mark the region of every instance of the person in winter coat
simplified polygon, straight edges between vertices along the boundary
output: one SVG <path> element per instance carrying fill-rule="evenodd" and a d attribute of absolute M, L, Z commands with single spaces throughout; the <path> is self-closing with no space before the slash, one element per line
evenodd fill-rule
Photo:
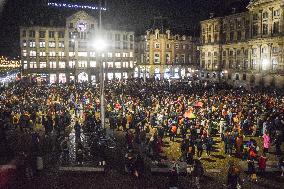
<path fill-rule="evenodd" d="M 194 181 L 195 186 L 199 189 L 200 189 L 200 182 L 199 182 L 201 177 L 204 175 L 204 169 L 202 163 L 198 160 L 194 160 L 194 166 L 192 174 Z"/>
<path fill-rule="evenodd" d="M 178 182 L 179 178 L 178 173 L 176 168 L 174 166 L 173 170 L 171 170 L 168 178 L 169 180 L 169 189 L 177 189 L 178 187 Z"/>
<path fill-rule="evenodd" d="M 235 144 L 236 148 L 236 153 L 237 157 L 241 158 L 242 157 L 243 147 L 243 141 L 244 139 L 243 134 L 240 133 L 240 135 L 239 133 L 236 139 L 236 146 Z"/>
<path fill-rule="evenodd" d="M 264 154 L 262 155 L 258 158 L 258 165 L 260 173 L 264 173 L 266 168 L 266 163 L 267 159 Z"/>
<path fill-rule="evenodd" d="M 144 171 L 144 162 L 143 158 L 139 153 L 137 156 L 134 165 L 135 163 L 135 173 L 134 173 L 137 178 L 139 178 L 143 175 Z"/>
<path fill-rule="evenodd" d="M 240 172 L 239 168 L 238 167 L 234 165 L 230 165 L 228 170 L 227 181 L 227 188 L 230 189 L 237 189 L 238 185 L 241 185 Z"/>
<path fill-rule="evenodd" d="M 197 154 L 197 155 L 200 160 L 203 152 L 203 141 L 199 135 L 198 139 L 196 139 Z"/>
<path fill-rule="evenodd" d="M 262 139 L 263 137 L 263 152 L 265 156 L 266 152 L 267 154 L 270 146 L 270 137 L 267 131 L 263 134 Z"/>
<path fill-rule="evenodd" d="M 77 120 L 74 126 L 75 134 L 75 139 L 76 141 L 80 140 L 81 132 L 81 126 Z"/>
<path fill-rule="evenodd" d="M 207 156 L 211 156 L 211 154 L 213 143 L 213 138 L 210 136 L 209 136 L 205 139 L 206 151 Z"/>
<path fill-rule="evenodd" d="M 172 124 L 170 131 L 170 141 L 174 141 L 175 137 L 177 133 L 177 126 L 174 124 Z"/>

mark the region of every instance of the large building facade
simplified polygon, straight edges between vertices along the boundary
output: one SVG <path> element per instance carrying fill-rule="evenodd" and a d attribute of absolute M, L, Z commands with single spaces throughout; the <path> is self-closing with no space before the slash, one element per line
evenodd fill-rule
<path fill-rule="evenodd" d="M 157 29 L 152 31 L 148 30 L 145 35 L 141 36 L 137 39 L 136 48 L 136 57 L 137 63 L 134 72 L 134 77 L 145 78 L 168 79 L 173 78 L 177 78 L 194 77 L 198 71 L 197 69 L 199 60 L 199 56 L 197 50 L 197 40 L 189 36 L 182 35 L 173 35 L 169 29 L 164 33 Z"/>
<path fill-rule="evenodd" d="M 222 80 L 235 85 L 251 86 L 261 85 L 283 87 L 284 85 L 284 10 L 284 4 L 283 0 L 253 0 L 247 7 L 248 11 L 240 13 L 234 13 L 228 16 L 212 18 L 201 22 L 201 35 L 200 56 L 201 78 L 211 80 Z"/>
<path fill-rule="evenodd" d="M 100 55 L 96 52 L 95 39 L 98 34 L 98 21 L 92 16 L 83 11 L 79 11 L 66 19 L 66 24 L 61 27 L 48 26 L 50 27 L 35 26 L 21 27 L 20 32 L 21 57 L 23 74 L 27 76 L 33 76 L 51 83 L 61 82 L 63 83 L 73 81 L 79 82 L 90 81 L 95 82 L 99 80 L 100 66 L 104 65 L 105 75 L 105 79 L 120 79 L 132 77 L 134 65 L 134 32 L 113 30 L 103 30 L 103 39 L 106 41 L 107 47 Z"/>

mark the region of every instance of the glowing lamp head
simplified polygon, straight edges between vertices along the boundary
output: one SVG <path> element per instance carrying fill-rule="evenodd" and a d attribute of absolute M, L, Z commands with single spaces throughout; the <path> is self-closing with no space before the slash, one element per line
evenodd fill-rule
<path fill-rule="evenodd" d="M 102 51 L 106 49 L 107 45 L 106 41 L 105 41 L 101 38 L 97 38 L 94 42 L 94 48 L 98 51 Z"/>

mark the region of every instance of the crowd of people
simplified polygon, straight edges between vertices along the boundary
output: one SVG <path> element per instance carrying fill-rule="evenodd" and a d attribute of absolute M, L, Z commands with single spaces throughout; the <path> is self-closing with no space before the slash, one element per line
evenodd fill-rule
<path fill-rule="evenodd" d="M 111 130 L 125 131 L 125 143 L 128 150 L 126 157 L 126 168 L 138 174 L 137 170 L 141 170 L 142 160 L 147 156 L 153 161 L 161 161 L 160 155 L 162 154 L 165 141 L 169 137 L 172 143 L 181 138 L 181 159 L 191 165 L 195 164 L 196 158 L 200 160 L 205 152 L 209 158 L 214 147 L 214 137 L 219 136 L 224 143 L 224 153 L 231 157 L 234 153 L 237 157 L 253 162 L 261 158 L 262 164 L 272 145 L 275 145 L 276 156 L 282 157 L 281 144 L 283 140 L 284 122 L 284 94 L 278 91 L 253 89 L 249 91 L 243 88 L 233 88 L 225 84 L 217 84 L 199 81 L 193 82 L 185 82 L 177 81 L 173 82 L 149 80 L 145 81 L 139 79 L 120 80 L 107 81 L 105 88 L 106 115 Z M 1 88 L 0 103 L 0 143 L 7 147 L 7 135 L 9 130 L 18 130 L 30 136 L 30 143 L 25 152 L 36 158 L 42 151 L 41 146 L 41 139 L 47 137 L 53 138 L 48 151 L 55 151 L 60 136 L 68 136 L 70 124 L 77 122 L 74 127 L 78 138 L 82 129 L 88 132 L 92 132 L 93 128 L 100 126 L 100 94 L 97 86 L 86 83 L 76 84 L 72 83 L 66 84 L 44 84 L 38 85 L 34 82 L 20 81 L 6 88 Z M 245 136 L 261 136 L 263 143 L 258 143 L 254 140 L 245 141 Z M 129 155 L 137 146 L 138 156 Z M 250 172 L 254 174 L 253 167 Z"/>

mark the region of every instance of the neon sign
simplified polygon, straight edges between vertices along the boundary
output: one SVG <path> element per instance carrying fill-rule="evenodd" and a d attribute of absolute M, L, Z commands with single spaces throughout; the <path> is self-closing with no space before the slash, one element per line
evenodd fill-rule
<path fill-rule="evenodd" d="M 80 9 L 85 9 L 98 10 L 100 9 L 105 11 L 107 9 L 104 7 L 94 6 L 78 4 L 68 3 L 62 3 L 48 2 L 48 6 L 57 7 L 69 8 Z"/>

